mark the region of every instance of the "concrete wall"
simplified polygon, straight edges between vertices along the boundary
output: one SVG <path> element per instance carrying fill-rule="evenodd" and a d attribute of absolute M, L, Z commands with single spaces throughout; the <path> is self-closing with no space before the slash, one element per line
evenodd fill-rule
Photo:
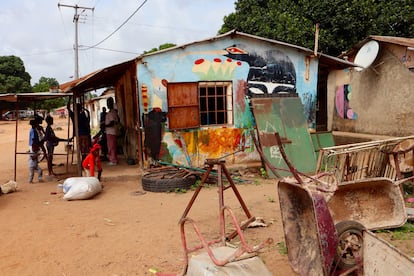
<path fill-rule="evenodd" d="M 414 104 L 414 73 L 410 71 L 402 56 L 395 55 L 405 53 L 395 45 L 390 46 L 386 44 L 381 44 L 379 53 L 374 63 L 368 68 L 362 71 L 357 71 L 353 69 L 337 71 L 332 72 L 329 76 L 328 81 L 328 126 L 329 130 L 372 134 L 377 135 L 400 136 L 407 136 L 414 134 L 414 125 L 412 122 L 414 115 L 413 102 Z"/>

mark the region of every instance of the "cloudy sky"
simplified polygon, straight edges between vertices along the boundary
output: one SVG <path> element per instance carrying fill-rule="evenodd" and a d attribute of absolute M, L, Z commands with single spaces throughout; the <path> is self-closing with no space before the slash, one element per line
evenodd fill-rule
<path fill-rule="evenodd" d="M 16 55 L 23 60 L 26 70 L 32 76 L 31 85 L 37 83 L 42 76 L 57 79 L 60 84 L 72 80 L 75 73 L 75 56 L 74 52 L 75 38 L 75 25 L 73 21 L 75 13 L 75 8 L 61 5 L 83 7 L 76 10 L 79 15 L 78 34 L 79 56 L 79 77 L 98 69 L 129 60 L 153 48 L 165 43 L 173 43 L 178 45 L 215 36 L 223 23 L 223 17 L 234 11 L 234 0 L 64 0 L 60 1 L 52 0 L 1 0 L 0 7 L 0 56 Z M 96 48 L 87 48 L 96 44 Z"/>

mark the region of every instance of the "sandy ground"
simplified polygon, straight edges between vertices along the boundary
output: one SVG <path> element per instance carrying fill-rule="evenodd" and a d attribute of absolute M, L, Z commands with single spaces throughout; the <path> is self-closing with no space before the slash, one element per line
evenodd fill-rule
<path fill-rule="evenodd" d="M 167 273 L 178 273 L 182 270 L 184 258 L 178 222 L 193 194 L 192 190 L 186 193 L 146 193 L 140 196 L 135 191 L 142 191 L 141 180 L 142 172 L 138 166 L 129 166 L 122 158 L 119 166 L 104 166 L 103 181 L 104 191 L 92 199 L 79 201 L 67 201 L 63 199 L 63 193 L 56 186 L 66 178 L 75 175 L 76 165 L 70 163 L 66 174 L 66 166 L 59 166 L 54 169 L 60 174 L 59 179 L 46 179 L 45 183 L 37 183 L 37 175 L 34 184 L 28 184 L 28 156 L 20 153 L 17 157 L 16 179 L 19 186 L 18 192 L 0 195 L 0 275 L 152 275 L 151 269 L 155 269 Z M 259 228 L 250 228 L 243 232 L 249 245 L 254 246 L 270 237 L 274 240 L 273 244 L 260 251 L 260 257 L 271 272 L 276 275 L 294 275 L 291 269 L 286 255 L 279 252 L 278 243 L 283 242 L 283 235 L 275 180 L 265 180 L 256 175 L 246 176 L 247 181 L 237 187 L 251 214 L 264 219 L 268 226 Z M 194 220 L 207 240 L 219 238 L 218 199 L 217 187 L 203 188 L 187 216 Z M 14 151 L 15 123 L 0 121 L 0 184 L 14 178 Z M 25 153 L 27 149 L 29 126 L 28 121 L 19 121 L 17 152 Z M 246 218 L 233 192 L 229 189 L 225 191 L 225 204 L 231 207 L 240 222 Z M 56 135 L 63 138 L 67 136 L 66 120 L 55 118 Z M 200 244 L 189 227 L 187 240 L 192 244 Z M 66 155 L 59 155 L 55 157 L 55 164 L 66 163 Z M 64 154 L 64 144 L 60 143 L 55 152 Z M 232 229 L 230 220 L 226 220 L 226 230 Z M 47 176 L 46 162 L 42 161 L 41 166 Z"/>

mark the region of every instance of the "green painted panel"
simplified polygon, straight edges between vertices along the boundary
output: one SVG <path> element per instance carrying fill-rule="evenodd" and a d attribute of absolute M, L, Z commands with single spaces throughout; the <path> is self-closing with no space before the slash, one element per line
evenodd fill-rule
<path fill-rule="evenodd" d="M 311 136 L 314 148 L 316 153 L 318 153 L 321 148 L 330 147 L 335 146 L 334 138 L 332 132 L 317 132 L 315 133 L 311 133 Z"/>
<path fill-rule="evenodd" d="M 275 139 L 275 133 L 278 132 L 284 144 L 284 149 L 290 161 L 298 171 L 305 173 L 314 173 L 316 169 L 316 156 L 311 137 L 308 128 L 301 99 L 296 97 L 280 97 L 276 98 L 251 98 L 253 111 L 259 135 L 259 140 L 262 147 L 263 151 L 267 158 L 274 167 L 284 169 L 279 171 L 280 176 L 289 176 L 291 172 L 285 172 L 288 168 L 281 155 Z M 271 177 L 275 177 L 270 170 L 266 170 Z"/>

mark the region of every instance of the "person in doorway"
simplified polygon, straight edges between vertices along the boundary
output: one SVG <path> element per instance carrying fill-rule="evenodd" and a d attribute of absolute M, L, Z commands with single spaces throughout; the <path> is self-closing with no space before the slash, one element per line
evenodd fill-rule
<path fill-rule="evenodd" d="M 86 176 L 90 177 L 94 177 L 95 175 L 95 171 L 99 172 L 98 173 L 97 177 L 100 182 L 101 178 L 102 172 L 102 167 L 100 157 L 100 152 L 101 146 L 97 143 L 95 144 L 94 144 L 90 151 L 90 152 L 85 158 L 82 163 L 82 167 L 84 172 Z"/>
<path fill-rule="evenodd" d="M 107 112 L 106 111 L 106 107 L 102 107 L 102 111 L 100 114 L 100 130 L 97 134 L 93 136 L 92 141 L 93 144 L 98 142 L 101 147 L 101 161 L 108 161 L 108 156 L 107 158 L 108 152 L 107 141 L 105 127 L 105 120 Z"/>
<path fill-rule="evenodd" d="M 89 151 L 91 144 L 91 140 L 90 117 L 90 113 L 88 109 L 82 107 L 81 103 L 77 103 L 78 121 L 78 135 L 80 151 L 82 156 L 82 160 L 84 159 L 89 152 Z M 73 135 L 75 135 L 75 132 L 74 113 L 70 108 L 70 101 L 68 101 L 67 107 L 73 126 Z"/>
<path fill-rule="evenodd" d="M 28 180 L 32 185 L 35 171 L 37 171 L 38 175 L 38 180 L 39 182 L 43 182 L 43 171 L 40 167 L 38 163 L 38 159 L 40 150 L 40 142 L 38 141 L 32 141 L 31 152 L 29 158 L 29 178 Z"/>
<path fill-rule="evenodd" d="M 114 100 L 111 96 L 107 100 L 107 106 L 109 110 L 107 114 L 106 113 L 105 123 L 105 127 L 107 142 L 108 151 L 109 157 L 109 161 L 108 165 L 117 165 L 118 163 L 117 152 L 117 129 L 119 121 L 117 112 L 114 108 Z"/>

